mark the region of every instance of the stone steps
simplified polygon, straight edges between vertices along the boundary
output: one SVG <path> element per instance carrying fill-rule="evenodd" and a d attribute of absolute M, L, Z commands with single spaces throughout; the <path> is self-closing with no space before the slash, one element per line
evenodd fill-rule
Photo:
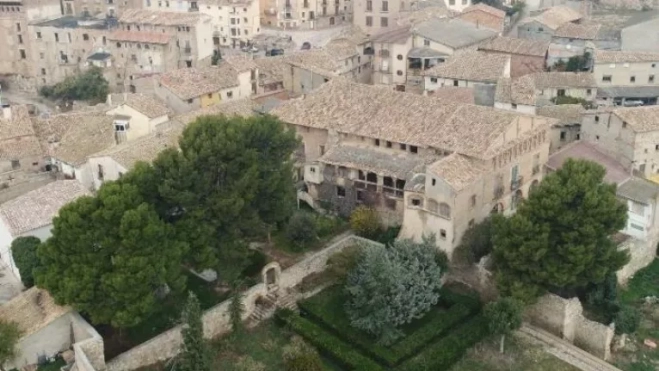
<path fill-rule="evenodd" d="M 534 342 L 543 344 L 549 353 L 566 362 L 584 371 L 621 371 L 621 370 L 601 359 L 579 348 L 574 345 L 543 330 L 524 323 L 518 333 Z"/>

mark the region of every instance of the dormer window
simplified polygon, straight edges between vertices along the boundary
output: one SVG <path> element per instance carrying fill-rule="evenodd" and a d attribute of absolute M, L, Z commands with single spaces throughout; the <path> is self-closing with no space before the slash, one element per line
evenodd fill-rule
<path fill-rule="evenodd" d="M 117 132 L 124 132 L 129 130 L 129 122 L 127 121 L 115 121 L 114 124 L 116 133 Z"/>

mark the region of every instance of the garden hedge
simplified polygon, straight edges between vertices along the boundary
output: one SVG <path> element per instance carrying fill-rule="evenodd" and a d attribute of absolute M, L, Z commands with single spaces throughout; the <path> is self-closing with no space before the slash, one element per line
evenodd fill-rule
<path fill-rule="evenodd" d="M 489 335 L 487 321 L 483 316 L 478 315 L 453 331 L 449 334 L 438 341 L 430 345 L 417 355 L 401 365 L 397 370 L 404 371 L 427 371 L 447 370 L 456 362 L 461 359 L 467 350 L 472 347 L 478 342 Z"/>
<path fill-rule="evenodd" d="M 307 319 L 303 318 L 292 312 L 284 311 L 277 312 L 278 319 L 284 322 L 295 332 L 301 336 L 318 349 L 320 353 L 326 355 L 341 366 L 349 370 L 368 371 L 384 371 L 377 363 L 361 354 L 352 347 Z"/>
<path fill-rule="evenodd" d="M 445 312 L 433 311 L 427 314 L 422 327 L 415 330 L 407 336 L 390 347 L 382 346 L 374 343 L 373 339 L 361 332 L 350 327 L 348 320 L 341 313 L 341 309 L 331 305 L 327 306 L 327 302 L 310 299 L 298 304 L 307 317 L 326 328 L 335 335 L 358 348 L 364 353 L 381 364 L 392 367 L 414 355 L 434 340 L 445 334 L 452 328 L 475 314 L 481 308 L 478 300 L 467 296 L 445 292 L 440 302 L 453 305 Z M 336 292 L 329 291 L 321 294 L 336 295 Z"/>

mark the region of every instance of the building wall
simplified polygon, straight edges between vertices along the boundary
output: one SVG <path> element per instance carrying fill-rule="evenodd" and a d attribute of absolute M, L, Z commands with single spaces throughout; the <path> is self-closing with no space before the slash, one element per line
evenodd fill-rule
<path fill-rule="evenodd" d="M 427 92 L 434 91 L 442 87 L 451 87 L 455 86 L 462 87 L 472 87 L 485 84 L 493 85 L 496 83 L 484 81 L 463 80 L 446 78 L 441 78 L 429 76 L 424 76 L 424 90 Z"/>
<path fill-rule="evenodd" d="M 191 102 L 182 100 L 174 94 L 167 88 L 163 86 L 158 83 L 155 84 L 153 92 L 156 96 L 163 101 L 166 102 L 167 106 L 173 109 L 177 113 L 184 113 L 193 110 L 201 108 L 201 102 L 200 97 L 191 98 Z"/>
<path fill-rule="evenodd" d="M 627 205 L 628 212 L 627 213 L 627 223 L 625 227 L 621 232 L 638 239 L 645 239 L 648 235 L 649 230 L 652 228 L 653 222 L 653 205 L 646 205 L 630 200 L 625 199 L 621 200 Z"/>
<path fill-rule="evenodd" d="M 28 231 L 18 236 L 13 236 L 11 233 L 9 228 L 4 221 L 0 219 L 0 257 L 6 266 L 10 268 L 11 271 L 18 280 L 21 280 L 21 276 L 17 266 L 15 264 L 11 250 L 11 245 L 14 239 L 20 237 L 26 237 L 30 236 L 37 237 L 43 242 L 51 236 L 51 231 L 52 225 L 49 225 Z"/>
<path fill-rule="evenodd" d="M 639 163 L 632 163 L 636 161 L 636 135 L 628 128 L 623 126 L 623 122 L 614 115 L 607 112 L 589 112 L 583 115 L 581 130 L 581 139 L 595 145 L 599 150 L 613 158 L 627 169 L 631 169 L 633 164 L 637 170 Z M 651 167 L 659 163 L 659 158 L 655 159 L 647 158 L 645 160 L 654 160 L 652 164 L 647 165 L 646 173 L 652 171 Z M 643 157 L 654 155 L 654 144 L 652 144 L 652 153 L 648 150 L 648 154 L 642 153 Z M 638 150 L 643 152 L 648 148 L 643 148 Z"/>
<path fill-rule="evenodd" d="M 129 169 L 125 168 L 109 157 L 104 156 L 102 157 L 92 157 L 88 159 L 88 165 L 91 171 L 93 188 L 97 190 L 106 181 L 111 181 L 119 179 L 121 175 L 126 173 Z M 103 175 L 103 179 L 100 179 L 99 174 L 99 165 L 101 167 Z"/>
<path fill-rule="evenodd" d="M 427 39 L 420 35 L 416 34 L 413 37 L 413 43 L 414 47 L 426 47 L 448 55 L 452 55 L 458 50 L 448 46 L 440 43 L 434 40 Z M 467 47 L 459 50 L 466 50 L 474 48 L 477 48 L 477 46 L 473 46 L 472 48 Z"/>
<path fill-rule="evenodd" d="M 113 40 L 108 43 L 109 49 L 114 61 L 114 72 L 116 72 L 116 77 L 113 76 L 114 85 L 118 87 L 117 91 L 123 91 L 124 85 L 133 85 L 133 79 L 142 74 L 157 73 L 162 73 L 177 69 L 179 68 L 179 60 L 182 58 L 181 49 L 175 45 L 174 39 L 167 44 L 143 43 L 137 43 L 118 40 Z"/>
<path fill-rule="evenodd" d="M 373 83 L 387 85 L 403 85 L 407 82 L 408 53 L 413 47 L 413 38 L 410 36 L 404 44 L 381 43 L 373 43 L 374 52 L 373 61 Z M 396 72 L 401 71 L 401 76 Z"/>
<path fill-rule="evenodd" d="M 285 76 L 284 83 L 284 88 L 295 93 L 304 94 L 311 92 L 329 80 L 330 78 L 297 66 L 291 66 L 292 75 Z"/>
<path fill-rule="evenodd" d="M 146 135 L 155 130 L 155 126 L 164 122 L 168 121 L 168 116 L 165 115 L 151 119 L 145 115 L 129 106 L 125 104 L 123 104 L 118 107 L 107 112 L 108 115 L 121 115 L 130 116 L 129 125 L 130 123 L 130 128 L 126 131 L 127 140 L 131 141 Z"/>
<path fill-rule="evenodd" d="M 550 134 L 550 153 L 556 152 L 556 151 L 573 142 L 580 139 L 580 125 L 576 124 L 577 125 L 556 125 L 552 127 Z"/>
<path fill-rule="evenodd" d="M 531 21 L 531 22 L 523 24 L 517 26 L 518 33 L 518 37 L 521 38 L 536 40 L 551 41 L 555 30 L 552 30 L 548 27 L 536 21 Z"/>
<path fill-rule="evenodd" d="M 71 345 L 70 315 L 66 314 L 56 319 L 37 332 L 23 338 L 19 341 L 18 348 L 19 354 L 13 361 L 5 365 L 8 369 L 15 368 L 20 368 L 37 363 L 40 359 L 44 360 L 53 356 L 60 352 L 68 349 Z"/>
<path fill-rule="evenodd" d="M 659 86 L 659 60 L 654 62 L 636 63 L 613 63 L 609 64 L 599 63 L 595 64 L 593 70 L 594 79 L 599 86 L 642 86 L 655 85 Z M 605 76 L 610 77 L 611 81 L 604 81 Z M 635 77 L 635 82 L 631 82 L 631 77 Z M 653 80 L 651 83 L 651 77 Z"/>
<path fill-rule="evenodd" d="M 484 11 L 480 10 L 475 10 L 467 13 L 463 13 L 457 16 L 463 20 L 474 24 L 480 27 L 489 28 L 495 31 L 499 32 L 503 32 L 504 23 L 503 19 Z M 454 0 L 456 1 L 462 3 L 462 0 Z"/>
<path fill-rule="evenodd" d="M 353 0 L 353 24 L 359 26 L 362 30 L 368 34 L 373 34 L 382 29 L 390 28 L 396 26 L 396 19 L 402 10 L 410 10 L 410 3 L 399 0 L 394 0 L 388 1 L 387 11 L 383 11 L 382 2 L 385 0 L 372 0 L 372 6 L 371 10 L 366 9 L 368 0 Z M 387 20 L 387 26 L 382 26 L 382 20 L 383 18 Z M 372 21 L 371 25 L 367 25 L 367 17 L 369 17 Z"/>
<path fill-rule="evenodd" d="M 329 27 L 350 21 L 353 7 L 352 0 L 290 0 L 286 1 L 266 0 L 261 0 L 260 5 L 262 18 L 261 23 L 265 26 L 286 29 L 319 29 Z"/>
<path fill-rule="evenodd" d="M 632 26 L 621 29 L 621 49 L 627 51 L 640 51 L 659 52 L 659 35 L 656 31 L 659 27 L 659 19 L 656 18 L 651 20 Z"/>
<path fill-rule="evenodd" d="M 555 98 L 559 95 L 559 90 L 563 91 L 565 96 L 584 99 L 588 101 L 594 101 L 596 97 L 596 88 L 573 88 L 567 87 L 565 88 L 551 88 L 540 90 L 536 90 L 536 95 L 539 105 L 552 105 L 551 100 Z"/>
<path fill-rule="evenodd" d="M 536 113 L 536 106 L 517 104 L 514 105 L 510 103 L 495 102 L 494 107 L 498 109 L 513 111 L 522 113 L 526 114 L 535 115 Z"/>
<path fill-rule="evenodd" d="M 260 18 L 260 2 L 257 0 L 251 1 L 243 1 L 232 3 L 220 3 L 209 1 L 199 1 L 199 12 L 210 16 L 212 20 L 214 43 L 215 46 L 231 47 L 238 48 L 250 42 L 261 31 Z"/>

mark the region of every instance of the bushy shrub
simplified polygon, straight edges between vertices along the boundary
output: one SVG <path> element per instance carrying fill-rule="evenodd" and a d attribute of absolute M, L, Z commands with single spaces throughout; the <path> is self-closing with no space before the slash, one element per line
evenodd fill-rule
<path fill-rule="evenodd" d="M 381 225 L 380 218 L 376 210 L 363 206 L 358 206 L 352 213 L 350 217 L 350 225 L 352 230 L 359 236 L 371 239 L 375 239 L 381 231 Z"/>
<path fill-rule="evenodd" d="M 633 307 L 629 306 L 625 306 L 619 311 L 615 317 L 615 329 L 616 333 L 621 334 L 627 334 L 634 333 L 637 329 L 640 323 L 641 316 L 637 309 Z"/>
<path fill-rule="evenodd" d="M 40 263 L 37 254 L 37 248 L 41 243 L 40 239 L 32 236 L 26 237 L 19 237 L 12 242 L 11 247 L 11 253 L 15 263 L 19 271 L 23 284 L 28 288 L 34 286 L 33 270 L 38 267 Z"/>
<path fill-rule="evenodd" d="M 312 216 L 307 213 L 301 212 L 293 215 L 289 221 L 286 232 L 289 239 L 297 246 L 303 248 L 317 238 L 316 233 L 316 225 Z"/>
<path fill-rule="evenodd" d="M 334 217 L 322 215 L 316 215 L 314 219 L 315 224 L 316 232 L 319 238 L 322 238 L 333 234 L 340 230 L 343 222 L 341 219 Z"/>
<path fill-rule="evenodd" d="M 327 262 L 328 267 L 326 271 L 331 278 L 337 282 L 344 282 L 349 272 L 353 270 L 357 264 L 361 254 L 361 248 L 358 246 L 349 246 L 338 252 L 330 256 Z"/>
<path fill-rule="evenodd" d="M 322 361 L 318 353 L 314 348 L 310 346 L 301 338 L 296 336 L 292 340 L 291 344 L 284 347 L 283 354 L 284 363 L 287 371 L 322 371 L 324 370 Z"/>
<path fill-rule="evenodd" d="M 266 367 L 263 363 L 259 362 L 248 356 L 244 356 L 246 357 L 241 357 L 238 361 L 235 366 L 237 371 L 266 371 Z"/>
<path fill-rule="evenodd" d="M 481 258 L 491 253 L 493 248 L 492 239 L 492 232 L 494 223 L 492 221 L 492 217 L 488 217 L 480 223 L 474 225 L 466 230 L 461 240 L 460 244 L 456 249 L 456 256 L 468 264 L 478 263 Z"/>
<path fill-rule="evenodd" d="M 345 288 L 348 298 L 345 307 L 352 326 L 375 336 L 379 342 L 386 345 L 392 343 L 402 335 L 400 326 L 420 318 L 438 302 L 441 285 L 441 270 L 437 264 L 437 251 L 433 239 L 424 239 L 423 243 L 418 244 L 406 239 L 397 241 L 389 247 L 381 247 L 371 246 L 363 248 L 363 253 L 356 267 L 349 273 Z"/>
<path fill-rule="evenodd" d="M 106 100 L 109 89 L 108 81 L 104 78 L 102 70 L 97 67 L 92 67 L 81 74 L 67 77 L 65 80 L 52 86 L 45 86 L 40 89 L 40 94 L 46 98 L 73 100 L 88 100 L 96 102 L 102 102 Z"/>

